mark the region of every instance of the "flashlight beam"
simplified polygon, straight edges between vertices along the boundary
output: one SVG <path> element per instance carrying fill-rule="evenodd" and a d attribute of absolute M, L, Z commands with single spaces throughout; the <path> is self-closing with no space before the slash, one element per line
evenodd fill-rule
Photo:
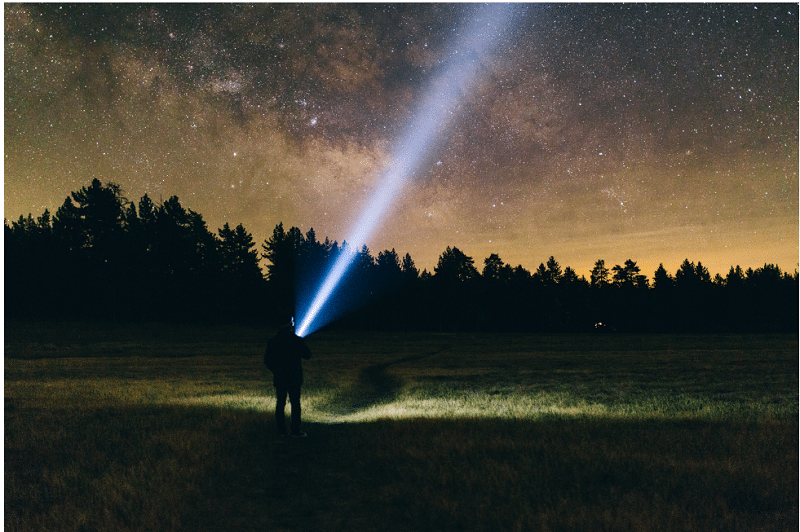
<path fill-rule="evenodd" d="M 386 212 L 402 187 L 421 169 L 421 165 L 434 149 L 446 129 L 457 115 L 462 98 L 469 93 L 477 80 L 482 61 L 500 36 L 515 11 L 514 7 L 506 4 L 489 4 L 480 8 L 469 24 L 462 29 L 443 74 L 435 79 L 409 127 L 401 138 L 400 148 L 393 158 L 392 163 L 382 177 L 371 201 L 351 231 L 348 240 L 348 248 L 342 252 L 325 278 L 303 316 L 295 334 L 302 337 L 324 324 L 318 323 L 317 317 L 344 275 L 360 247 L 364 244 L 381 220 L 381 215 Z"/>

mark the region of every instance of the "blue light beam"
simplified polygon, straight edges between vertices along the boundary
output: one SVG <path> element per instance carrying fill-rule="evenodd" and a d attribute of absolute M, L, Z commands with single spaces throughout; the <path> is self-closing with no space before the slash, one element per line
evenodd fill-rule
<path fill-rule="evenodd" d="M 333 320 L 335 316 L 330 313 L 321 318 L 320 314 L 358 252 L 379 223 L 400 190 L 421 168 L 422 163 L 429 157 L 448 127 L 457 115 L 465 95 L 469 94 L 478 80 L 481 64 L 496 43 L 518 8 L 508 4 L 489 4 L 481 7 L 459 34 L 445 69 L 441 75 L 434 79 L 427 92 L 427 98 L 423 101 L 410 125 L 401 138 L 400 148 L 395 154 L 389 167 L 380 180 L 372 199 L 347 238 L 348 245 L 344 248 L 318 289 L 311 303 L 304 309 L 298 309 L 302 317 L 295 333 L 302 338 Z"/>

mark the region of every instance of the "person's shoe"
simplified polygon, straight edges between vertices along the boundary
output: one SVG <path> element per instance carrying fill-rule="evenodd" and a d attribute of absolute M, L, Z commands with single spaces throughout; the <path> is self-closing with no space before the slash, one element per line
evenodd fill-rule
<path fill-rule="evenodd" d="M 307 436 L 308 435 L 304 432 L 296 432 L 292 433 L 292 435 L 293 438 L 303 438 Z"/>

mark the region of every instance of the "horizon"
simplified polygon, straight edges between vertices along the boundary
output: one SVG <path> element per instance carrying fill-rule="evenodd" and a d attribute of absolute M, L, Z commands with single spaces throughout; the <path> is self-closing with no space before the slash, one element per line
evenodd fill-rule
<path fill-rule="evenodd" d="M 377 260 L 378 253 L 394 249 L 401 260 L 408 252 L 420 274 L 425 270 L 432 275 L 440 257 L 447 247 L 457 248 L 473 260 L 477 271 L 482 272 L 484 260 L 494 253 L 498 254 L 503 263 L 515 268 L 520 265 L 529 272 L 534 273 L 540 264 L 545 264 L 550 257 L 554 257 L 562 269 L 569 267 L 575 271 L 578 277 L 585 277 L 588 282 L 593 267 L 598 260 L 604 260 L 606 266 L 609 270 L 614 266 L 623 265 L 626 260 L 633 260 L 640 269 L 640 273 L 652 281 L 654 272 L 662 265 L 668 273 L 673 276 L 685 259 L 696 265 L 700 262 L 709 271 L 712 280 L 717 273 L 724 278 L 731 268 L 740 267 L 743 272 L 749 269 L 755 270 L 766 265 L 773 265 L 779 267 L 782 273 L 792 274 L 799 271 L 797 261 L 793 268 L 773 260 L 766 260 L 759 262 L 758 258 L 751 263 L 744 264 L 738 263 L 732 263 L 725 267 L 718 270 L 705 261 L 689 256 L 682 256 L 680 252 L 673 252 L 674 264 L 656 258 L 643 264 L 633 257 L 628 257 L 618 260 L 610 260 L 602 255 L 580 263 L 589 265 L 583 269 L 562 261 L 555 253 L 548 253 L 535 263 L 514 262 L 508 260 L 501 254 L 493 250 L 481 256 L 470 253 L 469 249 L 463 247 L 457 244 L 449 244 L 437 251 L 431 248 L 429 256 L 435 256 L 428 265 L 420 265 L 420 261 L 411 252 L 404 250 L 398 250 L 396 246 L 391 246 L 382 248 L 372 247 L 367 241 L 366 245 L 372 257 Z M 270 229 L 269 235 L 259 241 L 247 227 L 243 225 L 244 229 L 253 236 L 258 251 L 259 263 L 262 273 L 266 274 L 266 265 L 268 261 L 262 257 L 262 246 L 272 233 Z M 332 238 L 328 235 L 322 235 L 311 225 L 306 229 L 298 227 L 305 237 L 309 230 L 314 229 L 317 241 L 323 243 L 327 237 L 331 243 L 341 247 L 346 241 Z M 229 221 L 224 221 L 219 227 L 213 229 L 209 223 L 209 229 L 215 236 L 219 236 L 218 232 L 226 223 L 235 228 L 233 223 Z M 27 218 L 28 215 L 21 215 L 14 218 L 3 218 L 8 224 L 18 221 L 20 216 Z M 29 213 L 34 220 L 44 212 L 37 213 Z M 194 210 L 190 205 L 186 205 L 181 200 L 181 204 L 184 208 Z M 48 209 L 52 219 L 56 211 Z M 138 206 L 138 200 L 127 199 L 132 202 Z M 202 215 L 204 220 L 208 221 L 202 212 L 195 211 Z M 291 227 L 283 223 L 285 231 Z M 273 228 L 284 222 L 277 222 Z M 648 267 L 649 264 L 653 264 L 652 268 Z"/>

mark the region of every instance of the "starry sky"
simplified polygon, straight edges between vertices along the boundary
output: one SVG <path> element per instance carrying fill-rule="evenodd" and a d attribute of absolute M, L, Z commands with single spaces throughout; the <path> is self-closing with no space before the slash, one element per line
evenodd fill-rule
<path fill-rule="evenodd" d="M 385 248 L 410 253 L 418 268 L 432 270 L 446 246 L 455 246 L 474 259 L 479 271 L 489 253 L 532 271 L 551 256 L 587 277 L 598 258 L 610 267 L 632 258 L 649 278 L 661 262 L 672 275 L 686 258 L 724 276 L 732 265 L 755 268 L 771 262 L 792 273 L 798 265 L 798 4 L 524 4 L 493 50 L 480 59 L 480 79 L 460 104 L 461 113 L 448 128 L 424 167 L 401 192 L 367 243 L 374 256 Z M 56 211 L 67 195 L 96 179 L 120 184 L 126 197 L 137 202 L 145 192 L 157 202 L 177 194 L 183 206 L 202 213 L 211 230 L 242 223 L 260 246 L 278 222 L 342 242 L 368 202 L 430 82 L 447 64 L 454 42 L 477 7 L 471 4 L 78 4 L 4 4 L 4 217 Z"/>

